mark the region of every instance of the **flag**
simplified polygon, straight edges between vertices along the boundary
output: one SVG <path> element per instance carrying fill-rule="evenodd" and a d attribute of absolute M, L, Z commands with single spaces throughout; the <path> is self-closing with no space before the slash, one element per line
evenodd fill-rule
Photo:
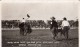
<path fill-rule="evenodd" d="M 30 18 L 30 17 L 27 13 L 27 17 Z"/>

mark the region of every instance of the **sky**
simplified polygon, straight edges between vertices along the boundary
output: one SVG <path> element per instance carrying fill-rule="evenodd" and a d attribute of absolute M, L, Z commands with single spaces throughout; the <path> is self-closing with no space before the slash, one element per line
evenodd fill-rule
<path fill-rule="evenodd" d="M 77 0 L 1 0 L 4 1 L 79 1 Z"/>
<path fill-rule="evenodd" d="M 65 2 L 61 3 L 58 2 L 54 3 L 3 3 L 2 6 L 2 11 L 1 9 L 2 13 L 2 20 L 21 20 L 23 18 L 27 18 L 27 16 L 25 15 L 29 14 L 30 16 L 31 17 L 27 20 L 50 20 L 50 19 L 53 15 L 56 19 L 57 20 L 61 20 L 65 17 L 69 20 L 76 20 L 74 19 L 78 18 L 78 4 L 74 2 L 67 3 Z"/>

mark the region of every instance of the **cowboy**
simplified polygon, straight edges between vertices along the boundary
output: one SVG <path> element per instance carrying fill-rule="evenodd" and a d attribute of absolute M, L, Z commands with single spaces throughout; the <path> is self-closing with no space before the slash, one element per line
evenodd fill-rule
<path fill-rule="evenodd" d="M 70 28 L 70 25 L 66 18 L 64 16 L 62 23 L 62 28 L 64 36 L 67 35 L 66 37 L 68 38 L 68 32 Z"/>
<path fill-rule="evenodd" d="M 55 19 L 55 17 L 52 17 L 51 20 L 52 20 L 51 29 L 50 27 L 52 34 L 54 35 L 53 39 L 54 37 L 54 40 L 57 35 L 58 24 Z"/>
<path fill-rule="evenodd" d="M 27 14 L 27 18 L 22 18 L 20 27 L 23 27 L 26 22 L 27 19 L 31 17 Z"/>
<path fill-rule="evenodd" d="M 20 33 L 22 35 L 24 35 L 24 25 L 26 20 L 23 18 L 22 19 L 20 25 L 19 23 Z"/>
<path fill-rule="evenodd" d="M 25 23 L 26 20 L 23 18 L 21 22 L 24 23 Z"/>
<path fill-rule="evenodd" d="M 26 23 L 26 19 L 22 18 L 20 25 L 21 24 L 20 26 L 21 28 L 24 27 L 25 21 Z"/>
<path fill-rule="evenodd" d="M 28 18 L 30 18 L 30 17 L 27 13 L 27 18 L 23 18 L 21 21 L 23 23 L 25 23 Z"/>
<path fill-rule="evenodd" d="M 21 24 L 19 24 L 20 32 L 21 35 L 26 35 L 26 33 L 31 33 L 32 31 L 29 23 L 27 22 L 26 24 L 26 20 L 31 17 L 27 14 L 27 18 L 25 19 L 24 17 L 21 21 Z"/>

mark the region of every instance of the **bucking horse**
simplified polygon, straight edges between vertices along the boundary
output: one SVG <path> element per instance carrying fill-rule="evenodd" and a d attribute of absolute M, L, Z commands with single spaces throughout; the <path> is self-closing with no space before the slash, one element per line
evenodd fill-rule
<path fill-rule="evenodd" d="M 24 35 L 23 36 L 31 33 L 32 31 L 31 27 L 29 23 L 20 23 L 19 25 L 20 31 L 20 35 Z"/>

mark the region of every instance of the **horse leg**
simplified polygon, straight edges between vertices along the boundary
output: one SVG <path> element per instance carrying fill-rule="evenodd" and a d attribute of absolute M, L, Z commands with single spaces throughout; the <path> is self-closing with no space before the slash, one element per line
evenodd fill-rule
<path fill-rule="evenodd" d="M 20 27 L 20 35 L 23 35 L 23 31 Z"/>
<path fill-rule="evenodd" d="M 24 28 L 23 34 L 25 37 L 26 33 L 26 29 Z"/>
<path fill-rule="evenodd" d="M 25 35 L 25 29 L 23 32 L 23 35 Z"/>
<path fill-rule="evenodd" d="M 58 33 L 56 29 L 54 32 L 54 40 L 56 36 L 57 38 L 58 36 L 57 35 Z"/>
<path fill-rule="evenodd" d="M 24 30 L 24 35 L 25 37 L 26 33 Z"/>
<path fill-rule="evenodd" d="M 53 39 L 55 39 L 56 35 L 54 32 L 53 36 L 54 35 Z"/>
<path fill-rule="evenodd" d="M 28 35 L 28 30 L 26 30 L 26 35 Z"/>
<path fill-rule="evenodd" d="M 62 32 L 60 32 L 60 36 L 62 36 Z"/>
<path fill-rule="evenodd" d="M 53 39 L 55 39 L 55 35 L 54 31 L 52 31 Z"/>
<path fill-rule="evenodd" d="M 25 28 L 24 35 L 27 35 L 27 30 Z"/>
<path fill-rule="evenodd" d="M 24 29 L 22 27 L 21 34 L 24 35 Z"/>
<path fill-rule="evenodd" d="M 56 28 L 52 28 L 51 31 L 53 35 L 53 38 L 54 40 L 57 35 Z"/>
<path fill-rule="evenodd" d="M 54 36 L 54 40 L 56 36 L 57 36 L 55 32 Z"/>
<path fill-rule="evenodd" d="M 60 31 L 60 36 L 62 36 L 63 32 L 62 28 Z"/>

